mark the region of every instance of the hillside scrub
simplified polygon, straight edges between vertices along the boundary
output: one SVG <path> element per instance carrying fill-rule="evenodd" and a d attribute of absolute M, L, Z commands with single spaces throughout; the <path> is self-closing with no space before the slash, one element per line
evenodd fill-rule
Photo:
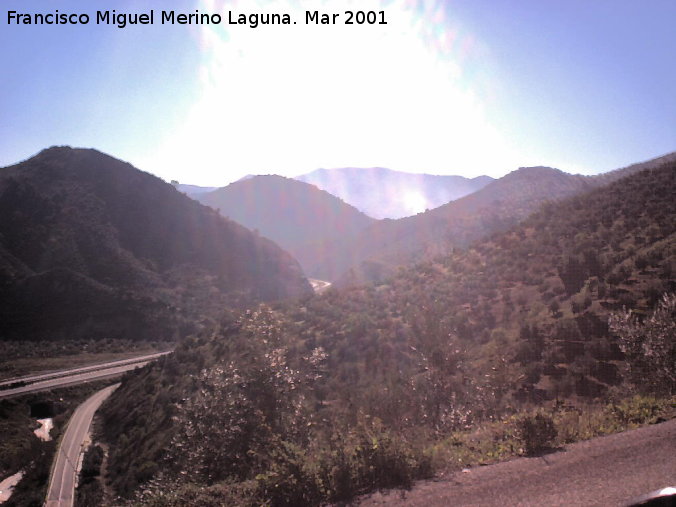
<path fill-rule="evenodd" d="M 520 418 L 517 424 L 517 435 L 525 450 L 526 454 L 533 455 L 551 449 L 553 442 L 557 435 L 557 431 L 552 417 L 542 413 L 537 413 L 534 415 L 527 415 Z"/>
<path fill-rule="evenodd" d="M 610 322 L 610 327 L 613 333 L 619 336 L 621 348 L 627 358 L 631 380 L 637 388 L 643 391 L 671 395 L 676 393 L 676 293 L 664 295 L 655 310 L 642 321 L 629 311 L 625 310 L 619 313 L 611 315 Z"/>
<path fill-rule="evenodd" d="M 578 405 L 560 402 L 533 410 L 528 410 L 510 415 L 498 421 L 486 421 L 469 430 L 455 432 L 430 444 L 425 451 L 431 458 L 435 470 L 454 470 L 465 467 L 497 462 L 519 456 L 528 456 L 533 454 L 533 450 L 524 445 L 522 426 L 524 420 L 532 421 L 539 416 L 553 423 L 553 428 L 547 422 L 548 443 L 539 452 L 557 449 L 572 443 L 636 428 L 648 424 L 655 424 L 676 417 L 676 398 L 657 398 L 650 396 L 635 395 L 604 403 Z"/>
<path fill-rule="evenodd" d="M 516 437 L 517 421 L 550 406 L 556 437 L 545 419 L 543 444 L 556 445 L 656 417 L 648 402 L 634 406 L 623 401 L 631 392 L 625 355 L 608 325 L 609 316 L 625 307 L 648 316 L 664 293 L 676 291 L 676 203 L 672 198 L 676 183 L 676 163 L 636 174 L 582 196 L 546 205 L 519 226 L 451 254 L 401 271 L 381 285 L 335 290 L 291 304 L 266 306 L 222 317 L 219 326 L 183 341 L 171 355 L 130 374 L 102 408 L 110 454 L 111 483 L 119 495 L 139 501 L 145 489 L 150 497 L 202 495 L 236 495 L 275 505 L 337 501 L 371 489 L 409 483 L 440 465 L 438 456 L 455 456 L 453 449 L 468 456 L 488 456 L 465 445 L 443 444 L 451 438 L 498 424 L 510 429 L 481 441 L 494 458 L 529 452 L 525 441 Z M 613 398 L 616 407 L 592 416 L 561 406 L 604 406 Z"/>
<path fill-rule="evenodd" d="M 182 483 L 184 476 L 196 484 L 208 485 L 255 482 L 255 494 L 277 505 L 299 505 L 345 500 L 375 488 L 405 485 L 430 474 L 429 461 L 415 445 L 391 431 L 377 419 L 362 413 L 354 424 L 346 422 L 343 416 L 322 407 L 313 394 L 325 377 L 325 351 L 315 347 L 305 356 L 290 344 L 279 315 L 263 306 L 257 311 L 244 313 L 238 320 L 222 322 L 220 334 L 196 348 L 184 346 L 175 353 L 184 360 L 191 352 L 191 359 L 205 366 L 197 377 L 186 379 L 175 375 L 178 364 L 167 358 L 164 365 L 146 367 L 146 373 L 159 368 L 161 379 L 152 375 L 159 383 L 172 387 L 169 396 L 177 401 L 171 406 L 158 404 L 159 396 L 151 405 L 135 404 L 133 398 L 124 396 L 127 402 L 122 411 L 108 404 L 102 409 L 106 419 L 118 421 L 118 427 L 105 430 L 118 441 L 111 455 L 111 469 L 115 474 L 113 484 L 120 492 L 130 494 L 137 483 L 144 483 L 155 477 L 136 499 L 176 494 L 171 484 Z M 140 447 L 136 439 L 155 431 L 165 444 L 159 449 Z M 172 415 L 156 418 L 155 411 L 168 409 Z M 136 428 L 139 420 L 147 423 L 141 434 Z M 186 398 L 183 394 L 188 390 L 194 395 Z"/>
<path fill-rule="evenodd" d="M 263 301 L 306 296 L 312 292 L 297 262 L 277 245 L 185 196 L 166 182 L 95 150 L 52 147 L 21 163 L 0 169 L 0 301 L 0 340 L 132 340 L 171 341 L 193 333 L 214 320 L 225 306 L 243 307 Z"/>
<path fill-rule="evenodd" d="M 224 188 L 194 196 L 197 200 L 217 210 L 223 216 L 245 226 L 274 241 L 296 258 L 307 276 L 328 280 L 330 273 L 323 264 L 323 258 L 330 249 L 332 244 L 347 242 L 358 233 L 373 224 L 374 220 L 338 198 L 310 184 L 276 175 L 265 175 L 237 181 Z"/>

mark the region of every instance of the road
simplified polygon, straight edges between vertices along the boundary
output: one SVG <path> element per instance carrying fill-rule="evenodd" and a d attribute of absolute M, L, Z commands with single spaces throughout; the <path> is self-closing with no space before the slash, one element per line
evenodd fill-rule
<path fill-rule="evenodd" d="M 308 280 L 312 287 L 315 293 L 320 294 L 324 292 L 330 288 L 332 284 L 330 282 L 322 280 L 309 278 Z"/>
<path fill-rule="evenodd" d="M 418 482 L 403 498 L 400 492 L 378 493 L 362 499 L 360 506 L 410 506 L 429 507 L 455 505 L 490 506 L 548 506 L 625 505 L 628 501 L 646 493 L 676 484 L 676 418 L 664 423 L 566 446 L 565 450 L 540 457 L 522 458 L 511 461 L 449 474 L 434 480 Z"/>
<path fill-rule="evenodd" d="M 21 395 L 33 392 L 83 383 L 90 381 L 118 376 L 130 370 L 143 366 L 149 362 L 170 352 L 165 352 L 144 356 L 87 367 L 78 368 L 18 379 L 14 379 L 0 383 L 0 399 Z M 8 385 L 18 381 L 25 382 L 29 384 L 7 389 L 2 389 L 2 385 Z"/>
<path fill-rule="evenodd" d="M 63 370 L 54 371 L 37 375 L 11 378 L 0 381 L 0 387 L 8 385 L 20 381 L 30 383 L 77 373 L 91 371 L 107 367 L 119 366 L 144 361 L 149 361 L 170 353 L 170 350 L 165 352 L 156 353 L 119 360 L 96 364 L 93 365 Z"/>
<path fill-rule="evenodd" d="M 74 490 L 77 477 L 77 464 L 81 451 L 95 412 L 103 402 L 120 384 L 115 384 L 97 392 L 89 398 L 76 409 L 69 422 L 58 449 L 55 463 L 53 467 L 45 505 L 47 507 L 59 507 L 72 506 L 74 502 Z"/>

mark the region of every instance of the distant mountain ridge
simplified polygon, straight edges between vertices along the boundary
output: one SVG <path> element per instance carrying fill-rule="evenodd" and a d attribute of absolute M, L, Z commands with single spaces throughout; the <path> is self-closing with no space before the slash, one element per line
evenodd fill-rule
<path fill-rule="evenodd" d="M 271 241 L 256 236 L 242 226 L 225 219 L 179 192 L 158 178 L 95 150 L 55 147 L 43 151 L 27 161 L 0 169 L 0 300 L 0 338 L 49 339 L 61 337 L 170 339 L 190 331 L 202 320 L 212 318 L 226 306 L 310 294 L 311 290 L 296 261 Z"/>
<path fill-rule="evenodd" d="M 318 262 L 323 256 L 327 244 L 335 242 L 347 241 L 376 221 L 340 199 L 310 184 L 275 175 L 267 175 L 244 178 L 214 191 L 192 196 L 197 200 L 218 210 L 223 215 L 249 228 L 274 241 L 294 255 L 304 269 Z"/>
<path fill-rule="evenodd" d="M 372 217 L 381 219 L 388 218 L 396 219 L 414 215 L 427 209 L 432 209 L 474 192 L 482 188 L 494 179 L 487 176 L 481 176 L 471 179 L 460 176 L 407 173 L 384 168 L 351 168 L 321 169 L 296 177 L 297 180 L 313 184 L 319 188 L 339 197 L 346 202 Z"/>
<path fill-rule="evenodd" d="M 676 159 L 676 152 L 658 158 L 595 176 L 575 175 L 544 166 L 521 168 L 495 180 L 478 178 L 482 186 L 475 192 L 422 213 L 398 219 L 366 220 L 355 209 L 338 199 L 333 201 L 328 194 L 323 197 L 324 205 L 300 197 L 301 193 L 311 195 L 314 185 L 298 186 L 291 193 L 291 179 L 275 176 L 246 177 L 222 189 L 192 197 L 220 210 L 225 215 L 277 242 L 297 258 L 308 276 L 331 281 L 341 285 L 381 281 L 392 274 L 396 268 L 447 254 L 454 248 L 462 248 L 488 235 L 505 230 L 535 211 L 545 202 L 559 200 L 612 182 L 646 168 L 654 167 Z M 358 185 L 378 192 L 380 176 L 395 174 L 399 177 L 438 177 L 400 173 L 380 168 L 368 169 L 318 170 L 310 175 L 348 174 L 363 179 Z M 351 214 L 344 210 L 342 227 L 334 219 L 320 219 L 316 211 L 329 203 L 335 207 L 337 202 L 352 209 Z M 282 207 L 294 206 L 292 213 Z M 273 181 L 278 185 L 276 189 L 270 186 Z"/>
<path fill-rule="evenodd" d="M 454 248 L 464 247 L 488 235 L 505 230 L 531 214 L 547 201 L 560 200 L 613 182 L 642 170 L 657 167 L 676 159 L 676 152 L 658 158 L 599 175 L 591 176 L 573 175 L 553 168 L 541 167 L 520 168 L 492 182 L 474 193 L 418 215 L 397 220 L 384 220 L 365 230 L 349 244 L 335 245 L 329 250 L 323 265 L 314 267 L 314 271 L 319 271 L 329 280 L 345 285 L 366 282 L 381 281 L 388 276 L 399 266 L 418 262 L 446 254 Z"/>
<path fill-rule="evenodd" d="M 176 189 L 185 194 L 192 197 L 192 196 L 201 194 L 212 191 L 217 189 L 219 187 L 206 187 L 195 185 L 175 183 L 173 181 L 172 183 Z"/>
<path fill-rule="evenodd" d="M 544 167 L 518 169 L 492 182 L 476 192 L 421 214 L 396 220 L 383 220 L 364 231 L 350 244 L 337 245 L 328 251 L 329 257 L 321 268 L 330 280 L 343 284 L 350 284 L 368 281 L 380 281 L 391 274 L 396 267 L 411 264 L 443 255 L 455 248 L 468 246 L 472 242 L 495 232 L 507 229 L 537 209 L 544 201 L 563 198 L 588 190 L 593 186 L 585 176 L 571 175 L 559 170 Z"/>

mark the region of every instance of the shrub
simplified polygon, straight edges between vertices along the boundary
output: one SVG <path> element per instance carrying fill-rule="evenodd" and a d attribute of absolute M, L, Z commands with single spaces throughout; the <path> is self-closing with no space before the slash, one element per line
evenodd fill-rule
<path fill-rule="evenodd" d="M 518 420 L 517 425 L 517 436 L 521 443 L 527 455 L 534 455 L 551 448 L 557 433 L 552 417 L 546 414 L 539 413 L 534 415 L 527 415 Z"/>
<path fill-rule="evenodd" d="M 625 426 L 645 424 L 653 424 L 659 421 L 663 416 L 663 404 L 658 399 L 651 397 L 635 396 L 631 398 L 623 400 L 618 403 L 612 403 L 608 405 L 606 410 L 612 417 Z"/>
<path fill-rule="evenodd" d="M 81 475 L 84 478 L 92 478 L 100 475 L 100 470 L 104 455 L 103 449 L 96 444 L 87 451 L 83 460 Z"/>
<path fill-rule="evenodd" d="M 612 315 L 609 320 L 609 325 L 612 332 L 619 337 L 619 344 L 629 363 L 630 379 L 640 391 L 665 395 L 670 395 L 676 393 L 676 342 L 674 338 L 676 334 L 676 294 L 664 294 L 658 307 L 646 318 L 642 322 L 631 312 L 626 310 Z"/>

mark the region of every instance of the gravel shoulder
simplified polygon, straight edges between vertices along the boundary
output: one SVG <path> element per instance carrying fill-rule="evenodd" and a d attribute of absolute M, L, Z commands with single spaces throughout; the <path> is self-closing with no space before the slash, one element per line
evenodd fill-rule
<path fill-rule="evenodd" d="M 360 499 L 359 506 L 422 506 L 427 507 L 457 505 L 487 506 L 576 505 L 621 505 L 638 496 L 667 486 L 676 486 L 676 418 L 664 423 L 568 445 L 563 450 L 537 457 L 521 458 L 493 465 L 449 473 L 432 480 L 417 482 L 410 491 L 379 492 Z"/>

